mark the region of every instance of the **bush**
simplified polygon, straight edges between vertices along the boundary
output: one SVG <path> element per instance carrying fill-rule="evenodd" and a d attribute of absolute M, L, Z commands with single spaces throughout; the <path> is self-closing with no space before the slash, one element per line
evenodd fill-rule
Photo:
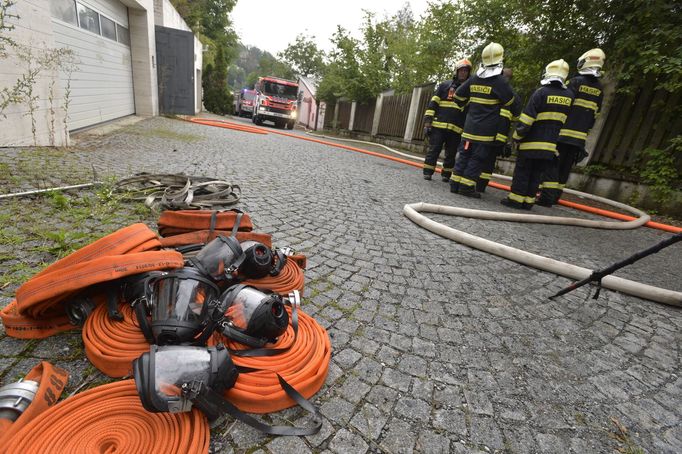
<path fill-rule="evenodd" d="M 204 70 L 202 79 L 203 93 L 203 101 L 205 108 L 209 111 L 220 115 L 224 115 L 233 113 L 233 96 L 228 88 L 227 81 L 227 62 L 223 47 L 219 47 L 216 56 L 215 66 L 208 64 Z"/>

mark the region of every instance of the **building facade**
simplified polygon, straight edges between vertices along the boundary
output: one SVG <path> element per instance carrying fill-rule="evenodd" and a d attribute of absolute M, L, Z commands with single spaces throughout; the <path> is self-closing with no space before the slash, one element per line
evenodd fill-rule
<path fill-rule="evenodd" d="M 5 55 L 0 55 L 0 89 L 12 90 L 28 73 L 29 97 L 24 93 L 19 101 L 5 105 L 0 117 L 0 146 L 49 145 L 60 146 L 68 144 L 70 132 L 130 115 L 149 116 L 159 115 L 159 91 L 157 69 L 155 26 L 161 26 L 190 31 L 168 0 L 20 0 L 9 9 L 11 29 L 0 30 L 3 36 L 11 39 L 13 44 L 5 46 Z M 195 99 L 201 100 L 200 74 L 202 61 L 201 44 L 194 37 L 193 74 L 199 74 L 199 83 L 194 85 Z M 196 112 L 202 106 L 198 101 Z"/>

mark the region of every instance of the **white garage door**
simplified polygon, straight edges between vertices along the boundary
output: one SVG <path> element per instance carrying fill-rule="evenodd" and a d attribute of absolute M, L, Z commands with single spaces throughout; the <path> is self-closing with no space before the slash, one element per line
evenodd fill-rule
<path fill-rule="evenodd" d="M 70 77 L 69 129 L 74 130 L 135 113 L 128 18 L 127 8 L 118 0 L 50 0 L 56 46 L 73 50 L 77 63 L 77 68 Z M 66 89 L 67 81 L 66 72 L 60 75 L 61 88 Z"/>

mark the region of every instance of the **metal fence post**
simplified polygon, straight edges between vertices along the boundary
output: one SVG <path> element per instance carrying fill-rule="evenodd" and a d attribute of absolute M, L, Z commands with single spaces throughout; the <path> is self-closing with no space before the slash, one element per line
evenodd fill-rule
<path fill-rule="evenodd" d="M 375 136 L 378 134 L 379 124 L 381 116 L 382 105 L 383 101 L 383 93 L 380 93 L 377 97 L 376 101 L 374 114 L 371 131 L 371 136 Z"/>

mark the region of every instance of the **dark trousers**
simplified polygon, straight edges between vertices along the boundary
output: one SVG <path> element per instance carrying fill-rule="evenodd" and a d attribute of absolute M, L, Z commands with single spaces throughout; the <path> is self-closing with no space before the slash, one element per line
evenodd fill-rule
<path fill-rule="evenodd" d="M 460 192 L 464 191 L 469 192 L 475 191 L 476 187 L 476 183 L 482 171 L 484 164 L 490 153 L 495 153 L 494 146 L 487 144 L 475 143 L 465 139 L 460 142 L 457 159 L 454 173 L 451 179 L 453 184 L 457 186 Z"/>
<path fill-rule="evenodd" d="M 545 171 L 550 166 L 552 161 L 548 159 L 538 159 L 525 157 L 522 151 L 516 161 L 510 193 L 507 197 L 511 200 L 518 203 L 524 203 L 530 205 L 534 204 L 538 189 Z"/>
<path fill-rule="evenodd" d="M 441 128 L 432 128 L 429 140 L 429 148 L 424 163 L 423 171 L 424 175 L 432 175 L 436 168 L 438 158 L 442 149 L 445 148 L 445 156 L 443 163 L 442 176 L 445 178 L 450 178 L 454 167 L 457 151 L 460 141 L 461 136 L 454 131 Z"/>
<path fill-rule="evenodd" d="M 542 190 L 540 196 L 541 203 L 548 205 L 556 204 L 560 198 L 563 190 L 568 179 L 575 159 L 582 149 L 578 146 L 561 143 L 557 143 L 557 149 L 559 153 L 558 159 L 554 160 L 550 166 L 546 170 L 541 186 Z"/>
<path fill-rule="evenodd" d="M 488 147 L 489 152 L 486 158 L 483 163 L 482 167 L 481 172 L 477 180 L 476 187 L 476 191 L 481 192 L 485 192 L 493 173 L 497 156 L 499 155 L 504 144 L 500 144 L 502 145 L 497 145 Z"/>

